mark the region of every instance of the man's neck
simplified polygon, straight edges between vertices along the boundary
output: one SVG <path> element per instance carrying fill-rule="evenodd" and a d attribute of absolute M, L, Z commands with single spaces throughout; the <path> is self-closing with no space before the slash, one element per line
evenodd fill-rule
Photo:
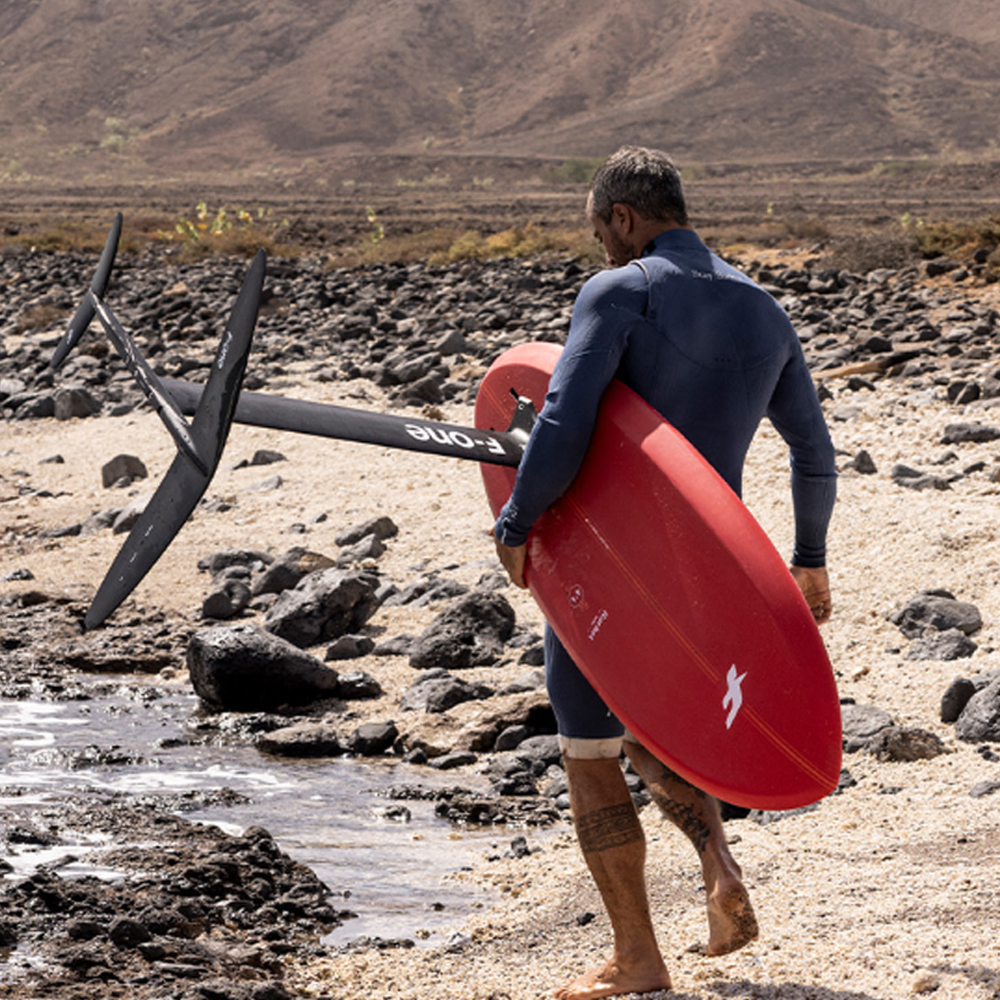
<path fill-rule="evenodd" d="M 636 256 L 641 256 L 651 252 L 657 239 L 664 233 L 675 230 L 691 230 L 692 227 L 685 225 L 683 226 L 673 222 L 651 221 L 643 220 L 643 224 L 635 232 L 635 241 L 634 245 L 639 252 Z"/>

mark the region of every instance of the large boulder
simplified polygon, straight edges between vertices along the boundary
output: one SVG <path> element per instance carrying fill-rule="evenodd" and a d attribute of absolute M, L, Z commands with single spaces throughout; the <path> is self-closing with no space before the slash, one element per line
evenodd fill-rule
<path fill-rule="evenodd" d="M 956 628 L 967 636 L 977 632 L 982 626 L 982 618 L 978 609 L 970 603 L 957 600 L 950 592 L 942 590 L 925 591 L 911 599 L 903 608 L 888 615 L 889 620 L 898 626 L 907 638 L 919 638 L 929 626 L 941 633 Z"/>
<path fill-rule="evenodd" d="M 248 625 L 220 626 L 195 632 L 188 644 L 187 664 L 195 691 L 208 708 L 221 711 L 272 711 L 284 705 L 303 705 L 336 696 L 339 682 L 338 673 L 315 658 L 304 653 L 296 646 L 257 627 Z"/>
<path fill-rule="evenodd" d="M 512 635 L 515 623 L 515 613 L 509 602 L 501 594 L 475 591 L 460 599 L 436 617 L 429 627 L 411 646 L 410 665 L 418 669 L 456 669 L 491 665 L 497 660 L 507 639 Z"/>
<path fill-rule="evenodd" d="M 975 743 L 986 742 L 1000 742 L 1000 677 L 987 686 L 973 694 L 965 706 L 955 724 L 955 736 L 965 742 Z"/>
<path fill-rule="evenodd" d="M 295 588 L 281 593 L 266 615 L 264 627 L 273 634 L 303 648 L 330 641 L 344 635 L 357 632 L 379 606 L 377 591 L 380 581 L 375 573 L 330 568 L 305 576 Z"/>

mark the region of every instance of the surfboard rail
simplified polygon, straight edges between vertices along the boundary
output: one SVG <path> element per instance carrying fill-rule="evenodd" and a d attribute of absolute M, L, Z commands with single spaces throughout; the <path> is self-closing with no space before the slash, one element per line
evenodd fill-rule
<path fill-rule="evenodd" d="M 753 808 L 786 809 L 814 802 L 838 786 L 841 756 L 840 709 L 833 670 L 812 615 L 787 566 L 747 508 L 689 442 L 632 391 L 616 381 L 607 389 L 586 458 L 568 492 L 541 516 L 529 535 L 526 580 L 541 610 L 571 655 L 608 705 L 636 737 L 670 767 L 693 784 L 730 803 Z M 477 397 L 476 423 L 487 426 L 504 421 L 510 389 L 540 401 L 561 349 L 545 343 L 514 347 L 491 365 Z M 511 470 L 482 466 L 482 476 L 495 515 L 509 495 L 515 478 Z"/>

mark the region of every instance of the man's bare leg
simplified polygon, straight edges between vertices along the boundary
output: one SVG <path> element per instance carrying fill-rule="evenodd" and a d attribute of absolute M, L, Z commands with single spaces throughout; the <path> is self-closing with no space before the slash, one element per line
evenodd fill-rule
<path fill-rule="evenodd" d="M 625 741 L 625 751 L 663 814 L 687 836 L 694 846 L 700 859 L 707 896 L 709 940 L 704 953 L 711 956 L 723 955 L 743 947 L 758 936 L 758 927 L 749 896 L 742 882 L 742 871 L 729 850 L 717 801 L 681 778 L 638 743 Z"/>
<path fill-rule="evenodd" d="M 671 980 L 656 941 L 645 885 L 645 838 L 617 757 L 591 760 L 564 757 L 574 821 L 580 846 L 611 921 L 615 950 L 608 961 L 555 991 L 553 995 L 560 1000 L 587 1000 L 670 988 Z"/>

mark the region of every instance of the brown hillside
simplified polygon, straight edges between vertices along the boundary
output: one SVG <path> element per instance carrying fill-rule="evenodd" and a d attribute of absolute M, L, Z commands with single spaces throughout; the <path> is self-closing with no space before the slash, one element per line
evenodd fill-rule
<path fill-rule="evenodd" d="M 386 0 L 378 5 L 365 0 L 163 0 L 155 4 L 86 0 L 38 0 L 0 6 L 0 179 L 9 187 L 57 179 L 88 183 L 199 178 L 206 182 L 323 175 L 335 182 L 355 175 L 360 157 L 404 156 L 412 176 L 426 177 L 436 157 L 466 157 L 538 170 L 537 160 L 602 155 L 624 140 L 671 148 L 686 165 L 714 162 L 757 164 L 956 155 L 995 159 L 1000 88 L 1000 25 L 994 0 L 661 0 L 609 4 L 606 0 Z"/>

